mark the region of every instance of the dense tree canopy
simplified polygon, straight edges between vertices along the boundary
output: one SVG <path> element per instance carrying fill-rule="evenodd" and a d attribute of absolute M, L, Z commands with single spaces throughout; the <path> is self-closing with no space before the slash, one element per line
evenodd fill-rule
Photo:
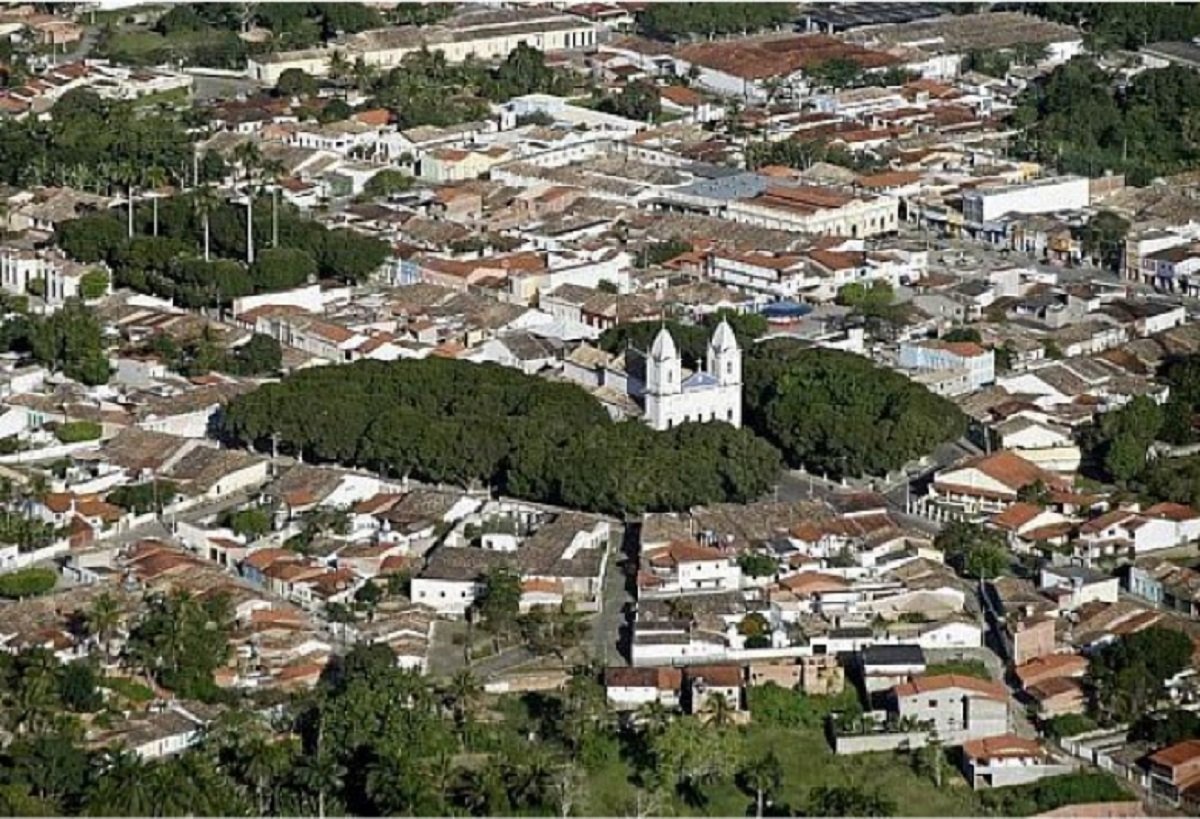
<path fill-rule="evenodd" d="M 850 353 L 808 348 L 790 341 L 769 341 L 756 344 L 744 361 L 745 417 L 748 426 L 780 448 L 788 464 L 835 475 L 880 475 L 928 453 L 939 443 L 957 438 L 966 431 L 965 418 L 953 403 L 937 396 L 898 373 L 878 367 L 866 359 Z"/>
<path fill-rule="evenodd" d="M 669 3 L 649 4 L 638 16 L 638 23 L 643 32 L 649 36 L 662 39 L 678 39 L 696 35 L 708 36 L 723 34 L 746 33 L 788 24 L 796 18 L 795 6 L 785 3 L 726 3 L 680 4 Z"/>
<path fill-rule="evenodd" d="M 254 219 L 255 243 L 259 251 L 255 264 L 248 269 L 240 260 L 246 255 L 245 206 L 222 201 L 208 207 L 211 261 L 203 260 L 204 217 L 193 194 L 161 200 L 158 209 L 158 235 L 152 235 L 150 208 L 135 210 L 135 236 L 130 240 L 125 226 L 111 214 L 93 214 L 61 224 L 55 240 L 70 256 L 88 263 L 106 261 L 113 270 L 115 284 L 176 301 L 191 308 L 229 303 L 232 299 L 258 292 L 268 292 L 300 286 L 316 276 L 349 283 L 362 282 L 381 266 L 389 253 L 387 242 L 346 229 L 331 230 L 284 204 L 274 210 L 265 196 L 256 201 Z M 271 246 L 274 227 L 278 231 L 279 247 Z"/>
<path fill-rule="evenodd" d="M 499 367 L 439 359 L 390 363 L 360 362 L 346 367 L 310 369 L 236 399 L 225 412 L 224 431 L 235 440 L 264 445 L 274 433 L 286 451 L 303 451 L 305 459 L 358 465 L 429 481 L 490 484 L 518 497 L 600 511 L 617 512 L 684 508 L 698 503 L 755 498 L 771 486 L 778 468 L 778 453 L 748 432 L 720 424 L 686 425 L 660 434 L 637 422 L 613 423 L 595 399 L 574 385 L 549 382 Z"/>
<path fill-rule="evenodd" d="M 1099 49 L 1114 48 L 1135 50 L 1149 43 L 1161 40 L 1186 40 L 1200 34 L 1200 9 L 1193 3 L 1148 3 L 1144 4 L 1083 2 L 1079 3 L 1025 3 L 1029 11 L 1051 20 L 1083 27 L 1091 47 Z"/>
<path fill-rule="evenodd" d="M 1157 626 L 1153 626 L 1142 631 L 1123 636 L 1092 654 L 1089 662 L 1088 677 L 1092 690 L 1092 708 L 1096 713 L 1120 721 L 1130 721 L 1137 718 L 1158 701 L 1164 682 L 1190 665 L 1193 648 L 1190 638 L 1184 633 Z"/>
<path fill-rule="evenodd" d="M 1002 533 L 976 524 L 955 521 L 946 525 L 936 537 L 934 546 L 943 551 L 947 563 L 963 574 L 975 578 L 995 578 L 1007 572 L 1009 565 L 1008 553 Z"/>
<path fill-rule="evenodd" d="M 102 330 L 98 320 L 92 311 L 76 300 L 70 300 L 59 310 L 47 316 L 15 316 L 3 325 L 0 335 L 9 350 L 30 354 L 38 363 L 87 385 L 106 384 L 110 372 Z"/>
<path fill-rule="evenodd" d="M 126 184 L 142 185 L 157 172 L 181 182 L 192 173 L 192 143 L 178 114 L 146 111 L 135 113 L 131 103 L 104 101 L 91 91 L 77 88 L 64 94 L 55 104 L 51 120 L 32 117 L 22 120 L 6 119 L 0 123 L 0 182 L 27 187 L 42 185 L 65 185 L 92 192 L 111 193 L 124 189 Z M 223 164 L 214 153 L 200 163 L 201 180 L 216 180 L 222 175 Z"/>
<path fill-rule="evenodd" d="M 1177 66 L 1141 72 L 1122 90 L 1114 79 L 1090 58 L 1080 57 L 1056 68 L 1049 76 L 1028 88 L 1022 95 L 1012 119 L 1015 125 L 1027 128 L 1017 148 L 1027 156 L 1058 167 L 1062 171 L 1099 177 L 1106 170 L 1125 173 L 1130 183 L 1142 185 L 1157 176 L 1180 172 L 1200 163 L 1200 117 L 1195 113 L 1200 102 L 1200 76 L 1189 69 Z"/>
<path fill-rule="evenodd" d="M 531 93 L 570 94 L 574 83 L 570 74 L 547 67 L 543 52 L 522 43 L 493 69 L 474 59 L 451 65 L 441 51 L 419 51 L 405 56 L 397 68 L 377 75 L 368 65 L 352 69 L 362 89 L 372 95 L 372 104 L 389 109 L 402 129 L 426 125 L 442 126 L 487 118 L 490 104 L 504 102 L 513 97 Z"/>
<path fill-rule="evenodd" d="M 220 595 L 200 600 L 183 592 L 154 597 L 149 600 L 149 610 L 129 635 L 128 652 L 131 658 L 161 684 L 182 697 L 206 700 L 221 698 L 213 680 L 213 673 L 226 662 L 230 651 L 229 642 L 233 618 L 228 599 Z"/>

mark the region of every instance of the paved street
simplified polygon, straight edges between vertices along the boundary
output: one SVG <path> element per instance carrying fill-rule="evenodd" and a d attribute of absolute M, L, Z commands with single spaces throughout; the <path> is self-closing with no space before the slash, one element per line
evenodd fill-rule
<path fill-rule="evenodd" d="M 625 568 L 627 556 L 623 547 L 625 538 L 633 535 L 623 527 L 619 527 L 619 534 L 614 534 L 609 561 L 604 579 L 602 610 L 592 620 L 592 656 L 606 666 L 627 664 L 622 649 L 622 637 L 626 624 L 628 607 L 633 604 L 634 599 L 627 587 Z"/>

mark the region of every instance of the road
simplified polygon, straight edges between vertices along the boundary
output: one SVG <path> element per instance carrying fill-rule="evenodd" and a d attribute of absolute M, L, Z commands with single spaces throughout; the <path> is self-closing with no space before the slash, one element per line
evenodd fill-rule
<path fill-rule="evenodd" d="M 907 512 L 908 499 L 923 494 L 925 485 L 933 472 L 980 452 L 974 444 L 964 438 L 938 446 L 929 458 L 907 464 L 889 479 L 872 478 L 862 479 L 852 478 L 839 482 L 799 470 L 784 472 L 774 493 L 776 499 L 787 502 L 810 499 L 824 499 L 841 492 L 854 491 L 873 491 L 882 493 L 893 516 L 911 528 L 933 537 L 940 530 L 941 524 Z"/>
<path fill-rule="evenodd" d="M 635 600 L 627 587 L 626 567 L 629 553 L 625 547 L 625 538 L 633 537 L 632 530 L 619 526 L 610 542 L 610 554 L 603 582 L 601 611 L 594 616 L 592 622 L 592 656 L 606 667 L 613 665 L 626 665 L 626 659 L 622 651 L 624 630 L 627 624 L 627 613 Z"/>

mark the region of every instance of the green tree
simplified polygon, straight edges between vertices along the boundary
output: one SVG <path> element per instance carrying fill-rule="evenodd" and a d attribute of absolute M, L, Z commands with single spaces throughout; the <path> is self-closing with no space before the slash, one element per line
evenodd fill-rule
<path fill-rule="evenodd" d="M 757 819 L 762 819 L 766 805 L 773 795 L 779 792 L 782 785 L 784 773 L 782 763 L 772 749 L 762 756 L 751 761 L 743 770 L 741 775 L 745 786 L 755 795 L 755 815 Z"/>
<path fill-rule="evenodd" d="M 80 278 L 80 296 L 84 299 L 89 301 L 102 298 L 108 293 L 110 281 L 108 274 L 104 269 L 91 269 Z"/>
<path fill-rule="evenodd" d="M 269 292 L 292 289 L 306 284 L 317 275 L 317 263 L 307 251 L 290 248 L 270 248 L 261 252 L 250 270 L 250 274 L 257 292 Z"/>
<path fill-rule="evenodd" d="M 1082 230 L 1082 240 L 1083 252 L 1106 269 L 1116 271 L 1123 256 L 1125 239 L 1131 226 L 1129 221 L 1109 210 L 1101 210 L 1086 223 Z"/>
<path fill-rule="evenodd" d="M 319 84 L 315 78 L 301 69 L 297 68 L 290 68 L 281 72 L 276 84 L 276 91 L 280 96 L 306 98 L 315 96 L 319 89 Z"/>
<path fill-rule="evenodd" d="M 0 575 L 0 597 L 11 599 L 21 599 L 42 595 L 52 590 L 57 582 L 57 575 L 53 570 L 35 567 L 13 571 Z"/>
<path fill-rule="evenodd" d="M 184 592 L 152 596 L 147 602 L 147 612 L 130 633 L 127 650 L 130 657 L 160 684 L 174 691 L 178 696 L 209 700 L 218 696 L 212 674 L 227 660 L 232 621 L 228 598 L 219 595 L 200 601 Z"/>
<path fill-rule="evenodd" d="M 29 342 L 34 359 L 45 365 L 87 385 L 94 385 L 106 383 L 110 372 L 100 325 L 93 313 L 77 300 L 69 300 L 62 308 L 49 316 L 31 323 L 29 331 Z"/>
<path fill-rule="evenodd" d="M 666 784 L 700 791 L 705 785 L 728 778 L 738 770 L 741 757 L 740 736 L 732 731 L 714 730 L 697 718 L 684 716 L 675 719 L 657 736 L 652 739 L 650 749 L 655 774 L 662 777 Z"/>
<path fill-rule="evenodd" d="M 744 359 L 745 422 L 749 428 L 779 448 L 790 465 L 835 476 L 887 473 L 910 460 L 927 454 L 942 441 L 952 440 L 965 433 L 966 419 L 953 404 L 914 384 L 901 374 L 879 368 L 860 356 L 838 351 L 811 349 L 787 340 L 771 340 L 756 344 Z"/>
<path fill-rule="evenodd" d="M 232 514 L 229 521 L 230 528 L 237 534 L 245 537 L 250 541 L 257 540 L 271 531 L 271 516 L 269 510 L 262 507 L 249 507 L 237 511 Z"/>
<path fill-rule="evenodd" d="M 483 578 L 483 589 L 476 602 L 476 610 L 488 629 L 496 633 L 504 632 L 515 624 L 518 613 L 521 594 L 520 577 L 514 570 L 502 567 L 490 570 Z"/>
<path fill-rule="evenodd" d="M 738 564 L 744 574 L 753 578 L 774 576 L 779 570 L 779 564 L 770 556 L 759 552 L 743 552 L 738 558 Z"/>
<path fill-rule="evenodd" d="M 661 100 L 657 86 L 644 80 L 636 80 L 626 84 L 619 93 L 606 99 L 601 108 L 619 116 L 654 123 L 661 114 Z"/>
<path fill-rule="evenodd" d="M 1002 534 L 975 524 L 955 521 L 944 527 L 935 539 L 934 546 L 942 551 L 947 562 L 963 574 L 976 578 L 995 578 L 1007 573 L 1009 566 L 1009 557 Z"/>
<path fill-rule="evenodd" d="M 1184 633 L 1153 625 L 1142 631 L 1123 636 L 1094 653 L 1089 659 L 1088 678 L 1093 690 L 1093 708 L 1097 713 L 1122 721 L 1133 721 L 1157 703 L 1164 682 L 1189 666 L 1191 662 L 1192 643 Z"/>
<path fill-rule="evenodd" d="M 415 179 L 409 174 L 394 169 L 385 169 L 378 172 L 369 179 L 364 187 L 364 193 L 372 197 L 385 197 L 410 190 L 415 185 Z"/>

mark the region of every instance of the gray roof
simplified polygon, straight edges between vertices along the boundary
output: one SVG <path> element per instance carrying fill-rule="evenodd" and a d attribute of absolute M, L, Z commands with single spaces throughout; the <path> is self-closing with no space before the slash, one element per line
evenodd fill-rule
<path fill-rule="evenodd" d="M 872 645 L 863 648 L 861 652 L 864 667 L 893 666 L 925 666 L 925 654 L 919 645 L 911 644 L 901 644 L 899 645 Z"/>

